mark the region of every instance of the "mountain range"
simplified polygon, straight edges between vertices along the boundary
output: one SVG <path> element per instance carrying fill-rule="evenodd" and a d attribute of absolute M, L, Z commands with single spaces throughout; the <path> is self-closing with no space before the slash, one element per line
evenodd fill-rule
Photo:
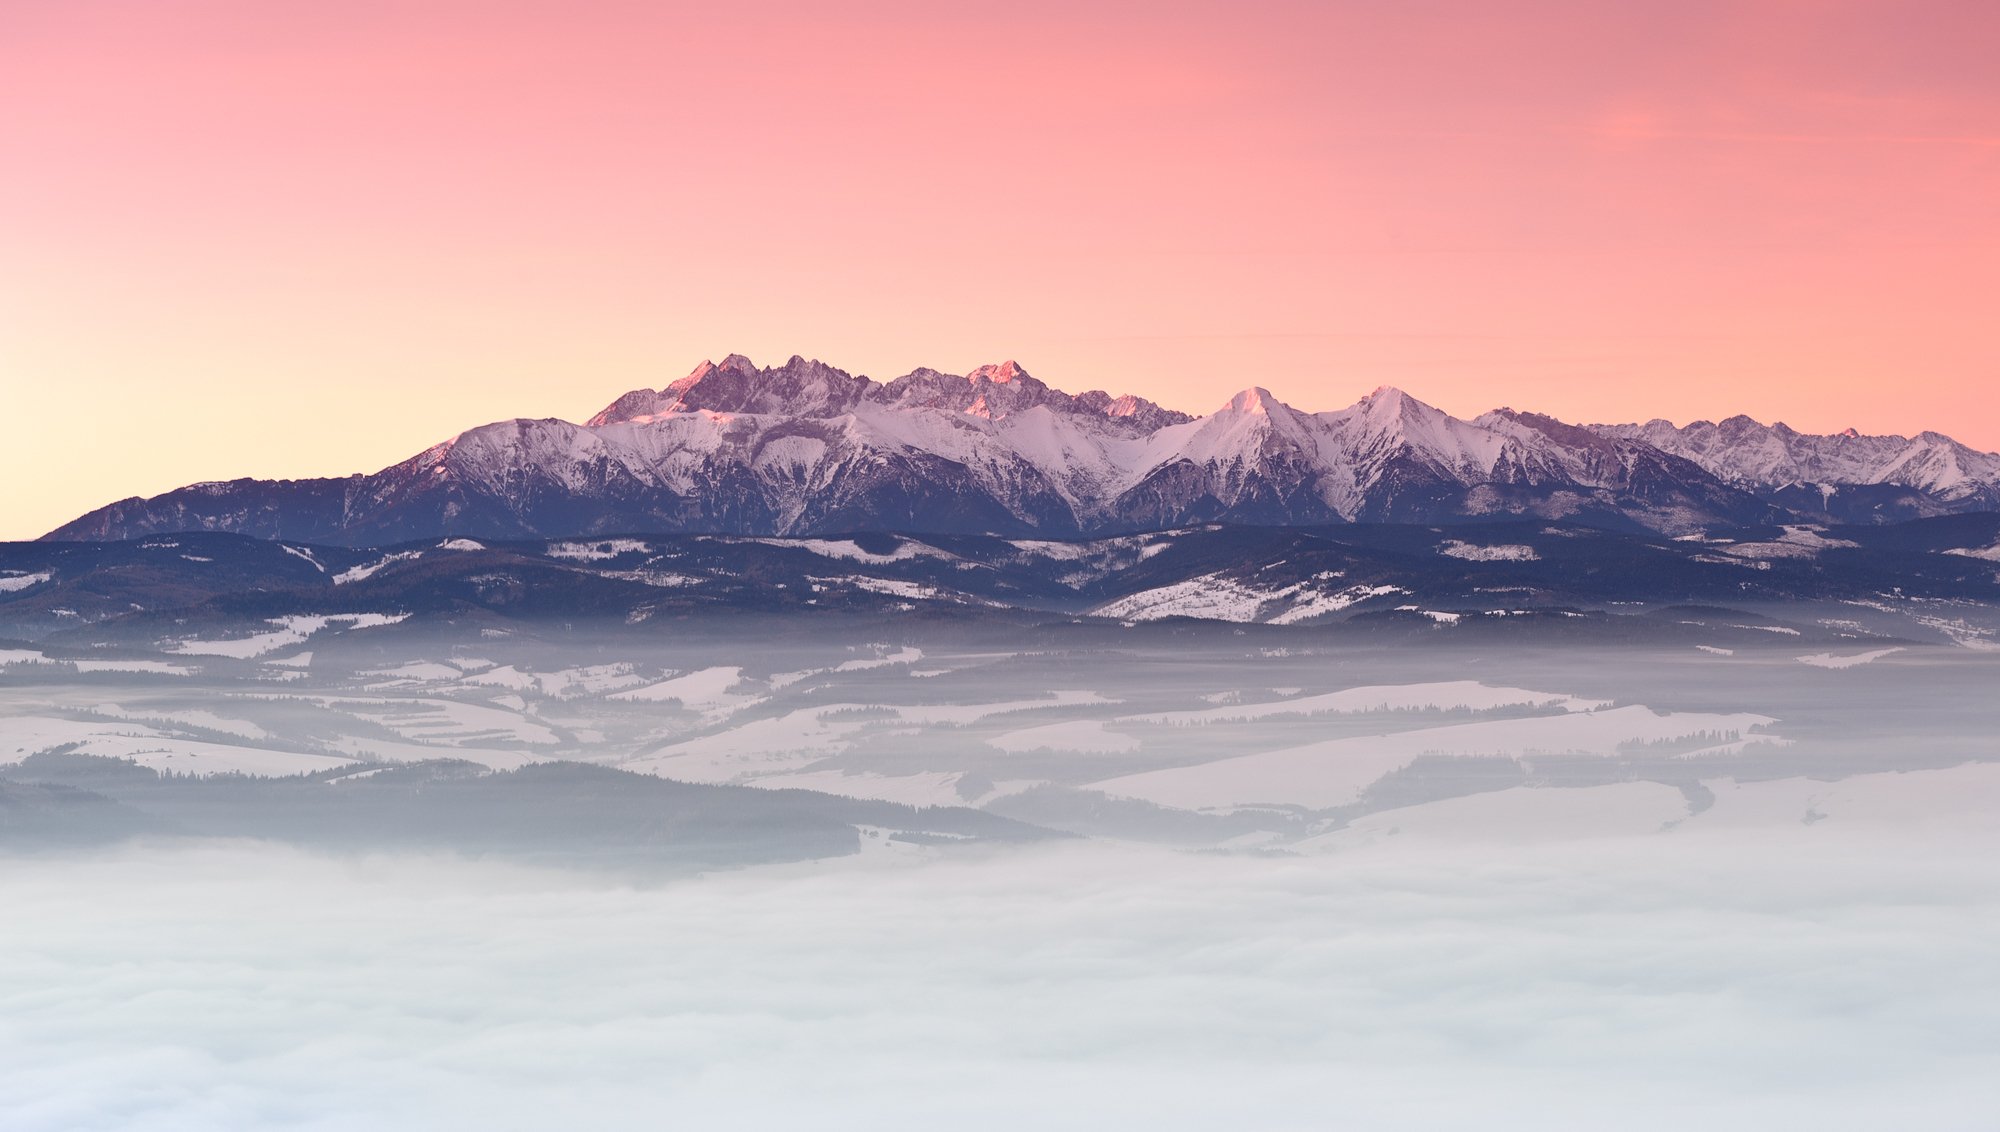
<path fill-rule="evenodd" d="M 1504 407 L 1464 421 L 1387 386 L 1336 412 L 1302 413 L 1253 385 L 1207 416 L 1191 417 L 1134 396 L 1058 391 L 1010 361 L 957 376 L 923 368 L 883 384 L 801 356 L 764 369 L 734 353 L 660 389 L 629 391 L 583 423 L 519 419 L 478 426 L 377 473 L 324 479 L 215 481 L 107 505 L 44 536 L 46 540 L 99 541 L 208 530 L 334 545 L 371 546 L 446 536 L 498 539 L 688 532 L 784 537 L 874 531 L 1078 538 L 1216 523 L 1272 526 L 1538 519 L 1682 536 L 1719 525 L 1891 522 L 2000 508 L 2000 459 L 1931 431 L 1914 436 L 1810 435 L 1740 416 L 1719 422 L 1577 425 Z"/>

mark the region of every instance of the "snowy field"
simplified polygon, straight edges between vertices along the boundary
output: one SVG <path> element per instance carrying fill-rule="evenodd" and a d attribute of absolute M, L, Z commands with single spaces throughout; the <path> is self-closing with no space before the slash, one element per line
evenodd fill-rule
<path fill-rule="evenodd" d="M 1474 647 L 1374 645 L 1272 633 L 1246 640 L 1225 629 L 1103 632 L 1075 641 L 1031 631 L 874 639 L 486 633 L 439 635 L 384 617 L 291 617 L 225 638 L 162 641 L 157 652 L 0 649 L 0 770 L 47 750 L 119 758 L 176 774 L 286 775 L 449 758 L 499 770 L 552 760 L 578 761 L 686 782 L 801 789 L 922 806 L 973 806 L 1069 833 L 1192 847 L 1310 849 L 1362 818 L 1487 794 L 1480 807 L 1515 805 L 1537 829 L 1574 808 L 1593 832 L 1621 810 L 1534 795 L 1642 782 L 1656 786 L 1618 832 L 1643 833 L 1709 821 L 1717 799 L 1742 783 L 1835 781 L 1867 773 L 1931 775 L 2000 758 L 1989 700 L 2000 679 L 2000 654 L 1943 645 L 1803 647 L 1776 633 L 1761 647 L 1572 646 L 1493 639 Z"/>
<path fill-rule="evenodd" d="M 1970 647 L 1765 647 L 1375 646 L 1208 633 L 904 635 L 894 639 L 438 635 L 397 623 L 296 620 L 213 641 L 86 658 L 19 647 L 0 655 L 0 774 L 43 751 L 102 754 L 181 774 L 279 775 L 448 757 L 495 769 L 570 759 L 675 779 L 980 809 L 1077 837 L 1030 845 L 912 843 L 863 829 L 861 854 L 663 879 L 429 852 L 319 854 L 272 843 L 170 839 L 0 857 L 8 962 L 0 967 L 0 1121 L 17 1129 L 840 1128 L 1987 1129 L 2000 1090 L 2000 743 L 1991 701 L 2000 655 Z"/>

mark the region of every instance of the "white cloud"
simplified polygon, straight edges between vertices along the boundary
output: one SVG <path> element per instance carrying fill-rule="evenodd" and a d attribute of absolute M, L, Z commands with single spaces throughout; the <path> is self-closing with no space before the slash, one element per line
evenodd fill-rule
<path fill-rule="evenodd" d="M 1088 844 L 906 865 L 844 861 L 653 885 L 442 858 L 339 859 L 229 844 L 15 860 L 0 869 L 8 958 L 0 967 L 0 1107 L 11 1129 L 860 1128 L 1971 1128 L 1993 1111 L 2000 1045 L 1991 1024 L 2000 977 L 2000 888 L 1991 835 L 1819 824 L 1531 846 L 1433 845 L 1306 858 L 1226 858 Z"/>

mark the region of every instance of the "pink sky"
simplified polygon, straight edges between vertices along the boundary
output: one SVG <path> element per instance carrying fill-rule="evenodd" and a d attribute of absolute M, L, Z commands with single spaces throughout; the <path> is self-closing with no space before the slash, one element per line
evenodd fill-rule
<path fill-rule="evenodd" d="M 659 385 L 731 350 L 771 363 L 797 352 L 886 379 L 920 365 L 960 371 L 1010 356 L 1058 387 L 1134 392 L 1198 413 L 1253 383 L 1304 409 L 1333 409 L 1387 383 L 1465 416 L 1504 403 L 1586 421 L 1752 415 L 1810 430 L 1946 431 L 1986 449 L 2000 443 L 2000 5 L 1968 2 L 1260 3 L 759 4 L 0 0 L 0 229 L 1 537 L 30 537 L 108 500 L 212 478 L 370 472 L 471 425 L 509 416 L 585 417 L 628 388 Z"/>

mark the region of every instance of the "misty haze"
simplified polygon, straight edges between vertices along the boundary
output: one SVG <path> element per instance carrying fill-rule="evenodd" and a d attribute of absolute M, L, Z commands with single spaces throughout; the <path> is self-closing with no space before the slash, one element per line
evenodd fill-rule
<path fill-rule="evenodd" d="M 24 645 L 6 651 L 0 782 L 11 942 L 0 1100 L 23 1128 L 552 1126 L 908 1126 L 914 1117 L 966 1126 L 1320 1127 L 1331 1112 L 1373 1126 L 1679 1126 L 1692 1119 L 1865 1128 L 1904 1118 L 1954 1128 L 1994 1099 L 1995 1037 L 1981 1002 L 2000 979 L 2000 888 L 1991 870 L 2000 755 L 1986 722 L 2000 654 L 1935 638 L 1860 638 L 1836 605 L 1788 609 L 1800 628 L 1678 625 L 1704 641 L 1576 643 L 1529 624 L 1471 641 L 1445 623 L 1421 636 L 1202 622 L 995 624 L 842 614 L 645 624 L 388 618 L 191 631 L 152 650 Z"/>

